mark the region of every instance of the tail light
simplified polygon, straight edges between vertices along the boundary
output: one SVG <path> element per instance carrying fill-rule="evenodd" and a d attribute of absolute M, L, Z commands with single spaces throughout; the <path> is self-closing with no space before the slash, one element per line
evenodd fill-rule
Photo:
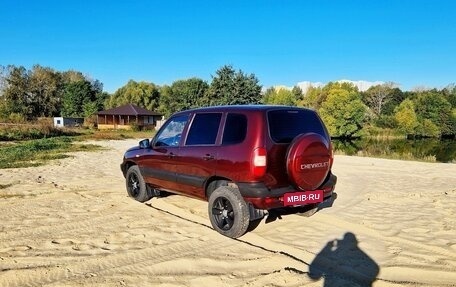
<path fill-rule="evenodd" d="M 334 153 L 332 143 L 329 144 L 330 158 L 330 167 L 331 169 L 334 161 Z"/>
<path fill-rule="evenodd" d="M 252 169 L 252 174 L 256 177 L 262 177 L 265 175 L 267 166 L 267 158 L 266 160 L 267 153 L 265 148 L 258 147 L 253 150 L 252 161 L 252 165 L 251 163 Z"/>

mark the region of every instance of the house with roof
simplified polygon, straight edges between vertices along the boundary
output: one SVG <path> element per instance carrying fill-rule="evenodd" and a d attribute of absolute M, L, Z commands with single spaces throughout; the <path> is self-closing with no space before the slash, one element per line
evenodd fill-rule
<path fill-rule="evenodd" d="M 147 128 L 152 128 L 156 126 L 157 122 L 162 119 L 162 115 L 156 112 L 150 111 L 132 104 L 127 104 L 122 106 L 98 112 L 97 115 L 97 121 L 98 129 L 130 129 L 134 126 L 137 126 L 142 129 Z"/>

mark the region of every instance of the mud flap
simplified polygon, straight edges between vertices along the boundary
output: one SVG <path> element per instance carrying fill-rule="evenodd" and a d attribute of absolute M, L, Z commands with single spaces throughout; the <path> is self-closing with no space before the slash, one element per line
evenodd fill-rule
<path fill-rule="evenodd" d="M 318 205 L 318 210 L 321 210 L 325 208 L 331 208 L 334 202 L 337 198 L 337 193 L 335 193 L 333 192 L 330 197 L 326 198 L 323 202 Z"/>
<path fill-rule="evenodd" d="M 146 186 L 148 195 L 152 198 L 153 197 L 159 197 L 160 195 L 160 191 L 154 188 L 151 188 L 147 183 Z"/>
<path fill-rule="evenodd" d="M 266 210 L 258 209 L 254 208 L 252 204 L 249 203 L 248 205 L 249 207 L 250 221 L 253 221 L 264 218 L 267 213 L 267 211 Z"/>

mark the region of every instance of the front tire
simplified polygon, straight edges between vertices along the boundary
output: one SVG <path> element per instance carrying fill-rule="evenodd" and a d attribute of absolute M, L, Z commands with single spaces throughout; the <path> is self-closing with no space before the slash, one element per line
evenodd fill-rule
<path fill-rule="evenodd" d="M 211 192 L 208 203 L 208 211 L 210 220 L 213 227 L 216 231 L 225 236 L 232 238 L 237 238 L 245 234 L 249 226 L 250 216 L 248 206 L 242 197 L 238 189 L 236 188 L 226 186 L 222 186 Z"/>
<path fill-rule="evenodd" d="M 129 168 L 126 174 L 126 185 L 127 191 L 129 196 L 140 202 L 145 202 L 152 198 L 148 188 L 139 170 L 138 166 L 134 165 Z"/>

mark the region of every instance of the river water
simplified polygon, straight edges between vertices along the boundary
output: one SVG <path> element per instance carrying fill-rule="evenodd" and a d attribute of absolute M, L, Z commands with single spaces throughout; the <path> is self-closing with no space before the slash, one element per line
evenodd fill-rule
<path fill-rule="evenodd" d="M 417 139 L 413 140 L 401 139 L 397 139 L 381 140 L 373 138 L 361 138 L 363 139 L 347 140 L 332 139 L 335 154 L 355 155 L 373 157 L 377 157 L 407 160 L 413 160 L 448 163 L 456 163 L 456 140 L 452 139 L 443 140 L 435 139 Z"/>

